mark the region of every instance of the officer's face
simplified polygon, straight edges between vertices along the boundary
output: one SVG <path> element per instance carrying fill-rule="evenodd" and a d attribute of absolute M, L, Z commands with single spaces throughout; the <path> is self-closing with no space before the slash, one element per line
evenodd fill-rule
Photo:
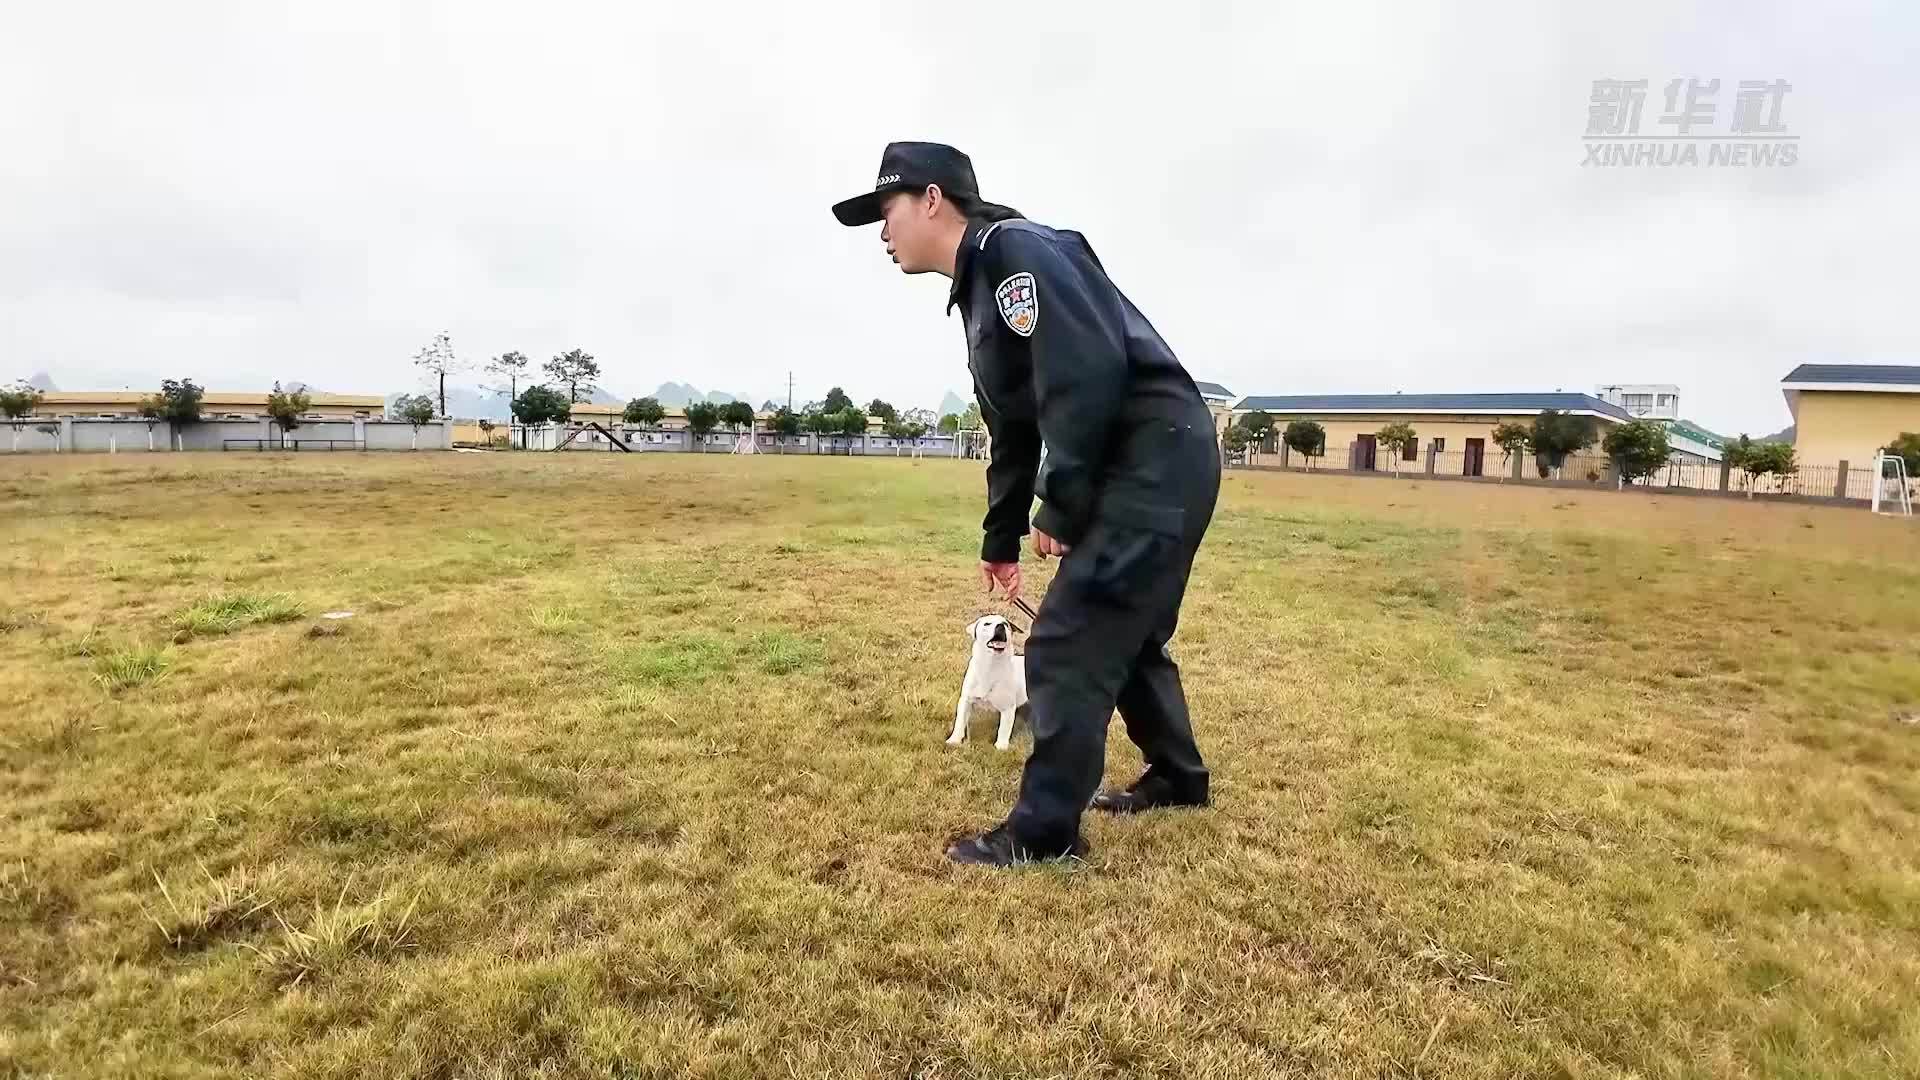
<path fill-rule="evenodd" d="M 938 268 L 933 215 L 936 202 L 924 193 L 896 192 L 882 204 L 883 222 L 881 238 L 894 262 L 907 274 L 925 273 Z"/>

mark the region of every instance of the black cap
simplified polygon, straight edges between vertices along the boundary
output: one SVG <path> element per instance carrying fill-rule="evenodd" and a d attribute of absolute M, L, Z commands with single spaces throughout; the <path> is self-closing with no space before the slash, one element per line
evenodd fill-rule
<path fill-rule="evenodd" d="M 977 183 L 969 157 L 953 147 L 931 142 L 892 142 L 885 148 L 873 190 L 835 204 L 833 214 L 845 226 L 861 226 L 882 220 L 881 204 L 885 197 L 896 191 L 909 190 L 922 191 L 929 184 L 938 184 L 943 192 L 978 198 Z"/>

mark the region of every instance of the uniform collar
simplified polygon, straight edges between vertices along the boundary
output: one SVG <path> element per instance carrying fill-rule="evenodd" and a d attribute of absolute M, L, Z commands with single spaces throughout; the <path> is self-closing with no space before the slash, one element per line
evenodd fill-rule
<path fill-rule="evenodd" d="M 971 258 L 976 249 L 979 235 L 988 225 L 983 222 L 975 220 L 969 222 L 960 240 L 956 253 L 954 271 L 946 313 L 950 314 L 953 307 L 961 302 L 970 269 Z"/>

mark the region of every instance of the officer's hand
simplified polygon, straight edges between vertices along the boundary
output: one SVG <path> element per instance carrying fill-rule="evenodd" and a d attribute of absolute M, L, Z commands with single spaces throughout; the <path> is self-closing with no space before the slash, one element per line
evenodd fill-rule
<path fill-rule="evenodd" d="M 1037 528 L 1033 528 L 1031 533 L 1033 545 L 1036 552 L 1042 559 L 1052 556 L 1064 557 L 1072 550 L 1071 546 L 1056 539 Z"/>
<path fill-rule="evenodd" d="M 1022 581 L 1018 562 L 997 563 L 982 560 L 981 569 L 986 590 L 989 594 L 993 593 L 996 587 L 1002 588 L 1009 599 L 1016 597 L 1020 594 Z"/>

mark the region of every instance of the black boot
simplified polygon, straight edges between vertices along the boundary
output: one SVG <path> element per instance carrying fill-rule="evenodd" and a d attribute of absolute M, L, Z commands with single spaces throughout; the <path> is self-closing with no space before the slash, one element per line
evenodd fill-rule
<path fill-rule="evenodd" d="M 1030 862 L 1084 857 L 1091 849 L 1084 837 L 1078 837 L 1069 849 L 1062 851 L 1044 852 L 1031 849 L 1016 839 L 1004 823 L 981 834 L 957 840 L 947 848 L 946 855 L 953 862 L 964 865 L 978 865 L 1004 868 Z"/>
<path fill-rule="evenodd" d="M 1129 814 L 1165 807 L 1203 807 L 1209 805 L 1210 799 L 1204 786 L 1198 791 L 1181 790 L 1170 780 L 1156 774 L 1150 769 L 1126 789 L 1104 791 L 1095 796 L 1089 805 L 1093 809 L 1115 814 Z"/>

